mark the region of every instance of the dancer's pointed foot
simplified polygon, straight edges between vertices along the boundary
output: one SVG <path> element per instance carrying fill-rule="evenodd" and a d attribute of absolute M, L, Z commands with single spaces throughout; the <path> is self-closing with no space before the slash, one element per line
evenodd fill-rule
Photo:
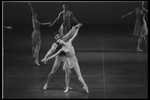
<path fill-rule="evenodd" d="M 45 91 L 47 88 L 47 84 L 45 84 L 43 88 Z"/>
<path fill-rule="evenodd" d="M 39 66 L 40 66 L 39 62 L 37 61 L 35 61 L 35 64 Z"/>
<path fill-rule="evenodd" d="M 139 48 L 137 48 L 138 53 L 139 52 L 141 52 L 144 51 Z"/>
<path fill-rule="evenodd" d="M 82 88 L 85 89 L 87 93 L 89 93 L 88 88 L 89 87 L 85 86 Z"/>
<path fill-rule="evenodd" d="M 69 88 L 70 87 L 67 87 L 64 92 L 66 92 L 64 93 L 68 92 Z"/>

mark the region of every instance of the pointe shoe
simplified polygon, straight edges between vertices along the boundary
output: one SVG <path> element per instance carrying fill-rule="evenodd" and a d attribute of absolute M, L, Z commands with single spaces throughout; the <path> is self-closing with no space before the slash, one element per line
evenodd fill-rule
<path fill-rule="evenodd" d="M 144 51 L 139 48 L 137 48 L 137 51 L 141 52 Z"/>
<path fill-rule="evenodd" d="M 39 66 L 40 66 L 39 62 L 35 61 L 35 64 Z"/>
<path fill-rule="evenodd" d="M 45 91 L 47 88 L 47 84 L 45 84 L 43 88 Z"/>
<path fill-rule="evenodd" d="M 89 93 L 88 88 L 89 87 L 85 86 L 82 88 L 85 89 L 87 93 Z"/>
<path fill-rule="evenodd" d="M 64 92 L 66 92 L 64 93 L 68 92 L 69 88 L 66 88 Z"/>

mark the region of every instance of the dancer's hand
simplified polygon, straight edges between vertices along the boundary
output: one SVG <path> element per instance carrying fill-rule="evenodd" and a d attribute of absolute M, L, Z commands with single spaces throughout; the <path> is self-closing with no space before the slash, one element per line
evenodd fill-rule
<path fill-rule="evenodd" d="M 43 62 L 45 65 L 47 62 L 47 58 L 46 60 L 45 58 L 40 61 Z"/>
<path fill-rule="evenodd" d="M 11 26 L 6 27 L 9 29 L 13 29 L 13 27 Z"/>
<path fill-rule="evenodd" d="M 52 22 L 49 21 L 50 22 L 48 22 L 50 26 Z"/>
<path fill-rule="evenodd" d="M 29 2 L 28 5 L 31 6 L 33 5 Z"/>
<path fill-rule="evenodd" d="M 124 18 L 126 16 L 124 15 L 120 17 Z"/>

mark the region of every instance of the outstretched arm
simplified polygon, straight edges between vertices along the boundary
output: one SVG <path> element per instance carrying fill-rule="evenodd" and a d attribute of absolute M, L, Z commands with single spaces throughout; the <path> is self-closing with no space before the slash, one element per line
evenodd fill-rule
<path fill-rule="evenodd" d="M 13 29 L 13 27 L 11 26 L 2 26 L 5 28 L 9 29 Z"/>
<path fill-rule="evenodd" d="M 137 10 L 137 8 L 132 11 L 122 16 L 123 18 L 126 17 L 126 16 L 131 14 Z"/>
<path fill-rule="evenodd" d="M 73 15 L 73 13 L 71 13 L 71 18 L 78 24 L 79 23 Z"/>
<path fill-rule="evenodd" d="M 61 48 L 58 52 L 53 55 L 51 55 L 50 57 L 40 60 L 45 63 L 49 60 L 57 56 L 62 50 Z"/>
<path fill-rule="evenodd" d="M 34 11 L 32 4 L 29 2 L 28 4 L 30 7 L 32 14 L 33 17 L 35 13 L 35 9 Z"/>
<path fill-rule="evenodd" d="M 53 26 L 60 17 L 62 13 L 60 12 L 58 16 L 50 26 Z"/>
<path fill-rule="evenodd" d="M 148 10 L 143 7 L 144 11 L 148 13 Z"/>
<path fill-rule="evenodd" d="M 42 25 L 50 25 L 52 23 L 50 21 L 46 23 L 42 23 L 38 21 L 39 24 Z"/>

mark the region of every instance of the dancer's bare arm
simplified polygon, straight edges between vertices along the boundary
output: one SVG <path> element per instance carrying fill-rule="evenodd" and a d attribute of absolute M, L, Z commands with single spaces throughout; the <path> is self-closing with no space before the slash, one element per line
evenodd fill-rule
<path fill-rule="evenodd" d="M 76 30 L 72 38 L 69 39 L 70 42 L 72 42 L 77 35 L 79 30 L 79 29 L 82 25 L 80 22 L 79 24 L 75 26 Z"/>
<path fill-rule="evenodd" d="M 62 51 L 64 50 L 60 49 L 58 52 L 45 59 L 41 60 L 46 63 L 47 61 L 55 57 Z"/>
<path fill-rule="evenodd" d="M 122 16 L 123 18 L 126 17 L 126 16 L 131 14 L 135 12 L 135 10 L 136 12 L 138 8 L 137 8 L 132 11 Z"/>
<path fill-rule="evenodd" d="M 53 43 L 51 47 L 45 56 L 44 59 L 46 59 L 53 54 L 58 46 L 56 43 Z"/>
<path fill-rule="evenodd" d="M 79 28 L 80 23 L 75 26 L 73 27 L 72 28 L 66 35 L 61 38 L 66 42 L 71 38 L 72 38 L 72 35 L 73 37 L 77 29 L 78 26 Z M 80 25 L 80 27 L 81 27 L 81 26 Z"/>
<path fill-rule="evenodd" d="M 144 11 L 148 13 L 148 10 L 143 7 Z"/>
<path fill-rule="evenodd" d="M 73 15 L 72 11 L 71 13 L 71 18 L 78 24 L 79 23 Z"/>
<path fill-rule="evenodd" d="M 60 12 L 58 16 L 51 25 L 48 25 L 52 27 L 60 17 L 62 14 L 62 12 Z"/>

